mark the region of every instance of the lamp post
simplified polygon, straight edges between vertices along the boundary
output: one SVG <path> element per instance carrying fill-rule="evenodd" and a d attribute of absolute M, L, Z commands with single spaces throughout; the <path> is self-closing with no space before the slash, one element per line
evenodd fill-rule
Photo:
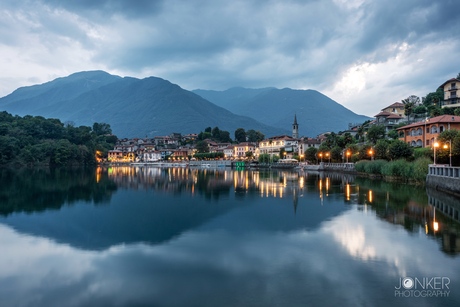
<path fill-rule="evenodd" d="M 346 158 L 347 164 L 349 161 L 349 157 L 351 154 L 348 150 L 346 153 Z"/>
<path fill-rule="evenodd" d="M 449 165 L 451 168 L 452 164 L 452 157 L 451 159 L 452 155 L 451 144 L 451 140 L 449 140 L 449 145 L 446 144 L 442 147 L 445 149 L 447 149 L 449 146 Z"/>
<path fill-rule="evenodd" d="M 323 155 L 320 151 L 319 156 L 320 156 L 320 160 L 322 163 L 322 157 Z"/>
<path fill-rule="evenodd" d="M 433 145 L 434 153 L 434 165 L 436 165 L 436 148 L 439 147 L 439 143 L 435 141 Z"/>
<path fill-rule="evenodd" d="M 326 158 L 327 157 L 329 161 L 328 161 L 330 164 L 330 155 L 328 151 L 326 154 Z"/>
<path fill-rule="evenodd" d="M 374 153 L 372 147 L 369 151 L 369 155 L 371 156 L 371 160 L 373 160 L 373 155 Z"/>

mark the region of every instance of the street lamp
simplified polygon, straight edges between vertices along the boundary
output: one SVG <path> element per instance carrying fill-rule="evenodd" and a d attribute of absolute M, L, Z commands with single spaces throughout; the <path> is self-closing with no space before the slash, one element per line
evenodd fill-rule
<path fill-rule="evenodd" d="M 319 154 L 321 162 L 322 162 L 322 157 L 324 155 L 320 152 Z"/>
<path fill-rule="evenodd" d="M 326 154 L 326 158 L 327 157 L 329 161 L 328 161 L 330 164 L 330 155 L 328 151 Z"/>
<path fill-rule="evenodd" d="M 436 141 L 433 145 L 434 153 L 434 165 L 436 165 L 436 148 L 439 147 L 439 143 L 437 142 Z"/>
<path fill-rule="evenodd" d="M 373 155 L 374 153 L 372 147 L 369 151 L 369 155 L 371 156 L 371 160 L 373 160 Z"/>
<path fill-rule="evenodd" d="M 452 164 L 452 151 L 451 140 L 449 140 L 449 145 L 446 144 L 442 147 L 445 149 L 449 148 L 449 165 L 451 168 Z"/>
<path fill-rule="evenodd" d="M 351 155 L 350 151 L 347 151 L 346 154 L 346 158 L 347 164 L 349 161 L 349 156 Z"/>

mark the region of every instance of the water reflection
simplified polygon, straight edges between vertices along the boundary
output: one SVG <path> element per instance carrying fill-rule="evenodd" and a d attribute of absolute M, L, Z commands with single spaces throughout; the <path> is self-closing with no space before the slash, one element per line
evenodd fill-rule
<path fill-rule="evenodd" d="M 185 169 L 136 168 L 103 168 L 86 173 L 66 171 L 55 173 L 31 173 L 28 180 L 25 173 L 2 175 L 2 183 L 12 188 L 11 181 L 20 185 L 22 193 L 2 189 L 2 199 L 7 199 L 0 222 L 0 244 L 3 250 L 0 265 L 0 306 L 134 306 L 138 305 L 169 306 L 272 306 L 339 305 L 405 306 L 436 305 L 457 306 L 460 301 L 460 293 L 455 293 L 459 283 L 458 238 L 457 200 L 421 188 L 329 173 L 312 173 L 281 171 L 248 171 Z M 449 298 L 395 298 L 394 291 L 400 276 L 426 277 L 445 276 L 450 277 L 453 289 Z M 46 207 L 46 202 L 35 200 L 41 194 L 50 195 L 54 188 L 58 191 L 58 197 Z M 76 187 L 82 187 L 82 191 L 75 192 Z"/>

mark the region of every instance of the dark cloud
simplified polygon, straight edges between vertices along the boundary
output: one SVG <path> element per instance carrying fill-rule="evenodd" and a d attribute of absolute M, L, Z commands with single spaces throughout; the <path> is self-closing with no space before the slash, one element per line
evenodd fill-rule
<path fill-rule="evenodd" d="M 336 95 L 340 102 L 352 101 L 344 92 L 354 92 L 354 102 L 365 101 L 364 93 L 368 93 L 391 82 L 384 79 L 391 75 L 392 81 L 413 86 L 421 79 L 418 89 L 410 88 L 406 96 L 418 90 L 425 91 L 428 87 L 428 75 L 439 78 L 435 83 L 443 83 L 442 79 L 457 73 L 452 71 L 452 62 L 458 54 L 460 11 L 457 1 L 407 0 L 403 1 L 365 0 L 259 1 L 176 1 L 85 0 L 77 1 L 44 0 L 21 2 L 6 0 L 0 6 L 0 46 L 6 46 L 12 50 L 2 50 L 2 54 L 17 54 L 53 71 L 49 75 L 69 73 L 94 67 L 118 74 L 142 77 L 153 75 L 167 79 L 186 88 L 224 89 L 232 86 L 310 88 Z M 422 77 L 417 80 L 410 71 L 417 71 Z M 50 53 L 56 64 L 50 67 Z M 68 58 L 74 59 L 71 66 Z"/>
<path fill-rule="evenodd" d="M 100 18 L 100 22 L 104 22 L 104 18 L 108 17 L 115 14 L 126 16 L 128 18 L 141 18 L 157 14 L 161 9 L 163 2 L 163 0 L 100 0 L 95 1 L 93 0 L 65 1 L 55 0 L 40 0 L 45 4 L 51 7 L 56 7 L 65 9 L 78 14 L 90 14 L 90 16 L 97 16 Z"/>

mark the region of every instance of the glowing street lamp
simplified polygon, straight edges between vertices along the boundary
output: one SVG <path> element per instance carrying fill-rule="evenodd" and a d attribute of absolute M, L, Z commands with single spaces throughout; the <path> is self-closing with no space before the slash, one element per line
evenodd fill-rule
<path fill-rule="evenodd" d="M 328 158 L 329 159 L 329 163 L 330 163 L 330 155 L 328 151 L 326 154 L 326 158 Z"/>
<path fill-rule="evenodd" d="M 439 147 L 439 143 L 437 142 L 436 141 L 433 145 L 434 153 L 434 165 L 436 165 L 436 148 Z"/>
<path fill-rule="evenodd" d="M 369 151 L 369 155 L 371 156 L 371 160 L 375 159 L 374 158 L 373 155 L 374 153 L 372 147 Z"/>
<path fill-rule="evenodd" d="M 347 164 L 349 161 L 349 156 L 351 155 L 350 151 L 347 151 L 346 154 L 346 158 Z"/>
<path fill-rule="evenodd" d="M 451 140 L 449 140 L 449 145 L 446 144 L 442 147 L 445 149 L 449 148 L 449 165 L 451 168 L 452 164 L 452 151 Z"/>
<path fill-rule="evenodd" d="M 319 154 L 321 162 L 322 162 L 323 153 L 322 155 L 321 151 Z"/>

